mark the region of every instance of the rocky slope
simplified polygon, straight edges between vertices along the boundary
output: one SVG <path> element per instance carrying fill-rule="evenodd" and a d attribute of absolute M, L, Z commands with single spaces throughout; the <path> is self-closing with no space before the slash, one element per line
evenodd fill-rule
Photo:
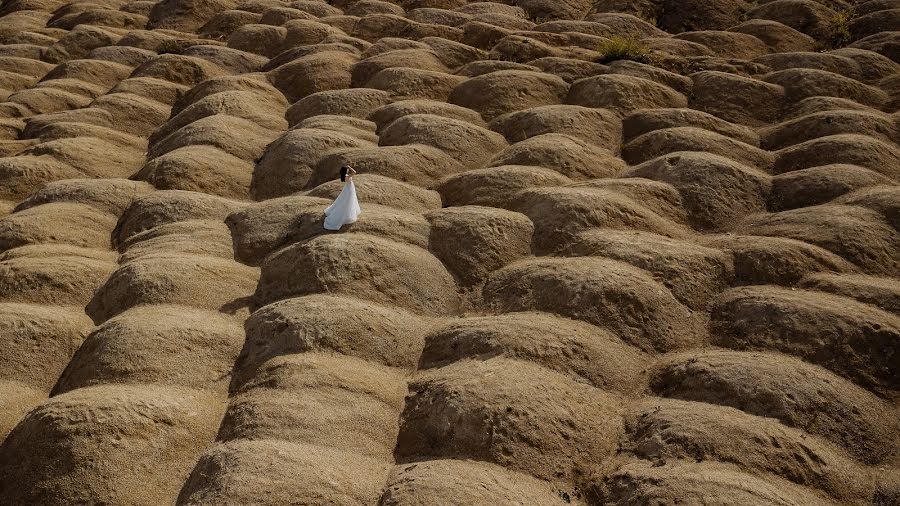
<path fill-rule="evenodd" d="M 8 0 L 0 6 L 0 475 L 0 505 L 206 505 L 643 505 L 896 505 L 900 497 L 900 0 L 509 0 L 499 3 L 452 0 Z M 338 234 L 322 230 L 323 210 L 339 192 L 338 167 L 354 164 L 364 215 Z"/>

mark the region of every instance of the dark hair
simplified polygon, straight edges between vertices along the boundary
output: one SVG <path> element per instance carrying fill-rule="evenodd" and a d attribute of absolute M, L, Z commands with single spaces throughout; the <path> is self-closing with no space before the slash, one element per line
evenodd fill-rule
<path fill-rule="evenodd" d="M 342 166 L 340 169 L 340 179 L 343 183 L 346 179 L 346 176 L 348 172 L 349 167 L 347 166 Z"/>

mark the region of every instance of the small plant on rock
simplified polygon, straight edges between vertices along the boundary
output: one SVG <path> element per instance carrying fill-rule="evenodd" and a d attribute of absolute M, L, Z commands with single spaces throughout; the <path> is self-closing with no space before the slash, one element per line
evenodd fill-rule
<path fill-rule="evenodd" d="M 615 36 L 601 44 L 598 50 L 602 55 L 596 62 L 604 64 L 619 60 L 629 60 L 648 64 L 652 62 L 652 57 L 650 48 L 638 39 Z"/>
<path fill-rule="evenodd" d="M 841 48 L 847 46 L 851 41 L 852 36 L 849 26 L 850 21 L 853 17 L 853 13 L 852 9 L 848 9 L 835 14 L 832 18 L 830 24 L 830 31 L 827 39 L 823 45 L 825 50 L 831 50 Z"/>

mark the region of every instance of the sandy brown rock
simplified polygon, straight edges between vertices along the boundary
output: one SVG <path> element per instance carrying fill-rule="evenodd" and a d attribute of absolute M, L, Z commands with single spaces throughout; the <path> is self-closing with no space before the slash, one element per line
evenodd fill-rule
<path fill-rule="evenodd" d="M 490 161 L 491 166 L 517 165 L 541 167 L 551 169 L 574 180 L 582 180 L 616 176 L 622 173 L 626 167 L 625 163 L 611 152 L 581 139 L 567 134 L 548 133 L 530 137 L 512 145 L 501 152 Z"/>
<path fill-rule="evenodd" d="M 776 21 L 757 19 L 751 19 L 727 29 L 734 31 L 749 34 L 761 40 L 772 50 L 776 52 L 801 51 L 810 51 L 815 49 L 816 42 L 812 37 Z"/>
<path fill-rule="evenodd" d="M 226 225 L 220 220 L 186 220 L 159 225 L 153 228 L 131 236 L 119 248 L 124 251 L 118 258 L 119 263 L 123 264 L 147 255 L 166 254 L 183 254 L 215 257 L 229 260 L 234 258 L 231 235 Z"/>
<path fill-rule="evenodd" d="M 763 172 L 716 155 L 686 152 L 677 152 L 643 163 L 626 174 L 631 177 L 642 177 L 669 183 L 681 193 L 692 226 L 699 229 L 713 229 L 726 227 L 750 213 L 765 210 L 771 186 L 770 178 Z"/>
<path fill-rule="evenodd" d="M 390 467 L 384 460 L 315 445 L 297 444 L 279 440 L 238 440 L 213 446 L 203 454 L 181 491 L 177 504 L 188 506 L 215 503 L 254 503 L 273 506 L 291 502 L 313 505 L 329 501 L 333 504 L 376 504 Z M 265 498 L 259 495 L 262 489 L 266 490 Z"/>
<path fill-rule="evenodd" d="M 831 251 L 856 265 L 869 274 L 888 274 L 895 273 L 900 260 L 897 246 L 900 242 L 900 236 L 895 228 L 888 224 L 880 213 L 861 207 L 836 204 L 826 204 L 815 206 L 785 211 L 769 215 L 754 215 L 748 217 L 735 227 L 746 234 L 788 238 L 804 241 Z"/>
<path fill-rule="evenodd" d="M 234 385 L 241 385 L 253 377 L 259 367 L 273 357 L 309 352 L 332 352 L 394 367 L 412 369 L 416 367 L 423 344 L 423 336 L 429 326 L 421 318 L 405 311 L 375 304 L 354 298 L 325 295 L 312 295 L 288 299 L 262 307 L 246 321 L 247 340 L 235 366 Z M 332 311 L 336 304 L 343 308 L 339 314 Z"/>
<path fill-rule="evenodd" d="M 491 128 L 503 134 L 510 143 L 516 143 L 532 137 L 548 133 L 566 134 L 605 149 L 613 153 L 619 153 L 622 135 L 622 122 L 615 114 L 606 110 L 567 105 L 547 105 L 507 114 L 499 117 L 491 122 Z"/>
<path fill-rule="evenodd" d="M 345 88 L 350 85 L 350 70 L 357 61 L 352 55 L 338 51 L 327 51 L 300 58 L 270 71 L 269 78 L 273 85 L 283 93 L 291 103 L 317 92 Z"/>
<path fill-rule="evenodd" d="M 753 474 L 772 474 L 792 482 L 825 492 L 837 500 L 849 504 L 867 504 L 874 496 L 874 482 L 865 470 L 831 443 L 808 437 L 803 431 L 786 427 L 771 419 L 746 414 L 733 408 L 679 400 L 651 398 L 643 402 L 632 415 L 626 417 L 626 429 L 631 435 L 625 446 L 628 451 L 644 459 L 665 462 L 675 459 L 732 463 Z"/>
<path fill-rule="evenodd" d="M 485 360 L 497 355 L 535 363 L 578 380 L 585 380 L 598 388 L 628 393 L 637 385 L 647 359 L 645 355 L 602 329 L 577 321 L 537 312 L 529 312 L 463 319 L 438 328 L 425 337 L 425 346 L 419 366 L 425 369 L 440 367 L 468 358 Z"/>
<path fill-rule="evenodd" d="M 230 213 L 245 206 L 240 202 L 196 192 L 178 191 L 173 190 L 153 192 L 136 200 L 125 211 L 121 217 L 113 234 L 113 243 L 118 246 L 122 244 L 135 235 L 163 224 L 189 220 L 204 219 L 215 219 L 222 220 Z"/>
<path fill-rule="evenodd" d="M 873 305 L 892 313 L 900 315 L 900 288 L 896 285 L 896 278 L 884 278 L 872 276 L 846 274 L 842 275 L 829 273 L 816 273 L 805 277 L 800 284 L 803 288 L 818 290 L 856 299 L 861 302 Z"/>
<path fill-rule="evenodd" d="M 355 184 L 359 190 L 359 196 L 360 202 L 369 202 L 384 206 L 393 207 L 413 212 L 422 212 L 440 208 L 442 204 L 440 194 L 432 190 L 428 190 L 387 177 L 374 174 L 361 174 L 354 177 Z M 305 195 L 332 200 L 337 197 L 343 188 L 343 184 L 338 180 L 333 180 L 322 184 L 305 193 Z"/>
<path fill-rule="evenodd" d="M 852 263 L 825 249 L 802 241 L 785 238 L 727 234 L 716 236 L 709 236 L 703 240 L 704 244 L 728 252 L 733 259 L 736 284 L 774 284 L 791 286 L 808 274 L 822 271 L 829 272 L 852 273 L 858 270 Z"/>
<path fill-rule="evenodd" d="M 30 410 L 37 405 L 47 397 L 45 392 L 15 381 L 0 380 L 0 415 L 0 442 L 5 439 L 7 435 Z"/>
<path fill-rule="evenodd" d="M 781 116 L 785 101 L 785 89 L 778 85 L 751 78 L 713 71 L 703 71 L 692 75 L 693 81 L 693 93 L 690 99 L 690 107 L 712 114 L 728 121 L 753 127 L 775 122 Z"/>
<path fill-rule="evenodd" d="M 844 134 L 853 134 L 866 135 L 882 141 L 891 142 L 898 137 L 898 130 L 889 116 L 862 111 L 837 110 L 820 112 L 802 116 L 764 130 L 761 135 L 763 146 L 770 150 L 778 150 L 822 137 Z"/>
<path fill-rule="evenodd" d="M 445 178 L 437 188 L 446 202 L 450 205 L 480 205 L 496 207 L 508 207 L 518 191 L 524 189 L 532 187 L 549 186 L 554 187 L 569 184 L 571 180 L 555 171 L 538 167 L 524 166 L 498 166 L 489 168 L 469 171 Z"/>
<path fill-rule="evenodd" d="M 774 210 L 783 210 L 827 203 L 836 198 L 859 189 L 879 185 L 890 185 L 893 181 L 874 171 L 854 165 L 835 164 L 792 171 L 774 177 L 772 181 L 772 193 L 770 206 Z"/>
<path fill-rule="evenodd" d="M 721 251 L 644 232 L 599 230 L 583 232 L 571 243 L 564 246 L 558 253 L 570 256 L 599 256 L 625 262 L 650 272 L 656 280 L 668 288 L 679 301 L 695 310 L 705 310 L 709 300 L 728 286 L 734 276 L 732 261 L 729 255 Z"/>
<path fill-rule="evenodd" d="M 631 140 L 623 147 L 622 158 L 631 165 L 638 165 L 646 161 L 675 152 L 703 152 L 731 159 L 747 166 L 766 172 L 774 162 L 773 155 L 757 147 L 705 129 L 693 127 L 676 127 L 655 130 Z"/>
<path fill-rule="evenodd" d="M 0 307 L 0 326 L 4 349 L 8 350 L 0 361 L 0 378 L 6 381 L 13 381 L 45 394 L 49 393 L 63 369 L 80 345 L 92 326 L 90 320 L 79 307 L 48 307 L 36 305 L 15 303 L 2 303 Z M 35 346 L 34 342 L 39 342 L 41 346 Z M 11 427 L 5 426 L 7 431 Z"/>
<path fill-rule="evenodd" d="M 6 503 L 66 504 L 91 501 L 128 502 L 135 504 L 155 504 L 174 501 L 203 446 L 212 442 L 222 410 L 221 404 L 210 394 L 194 390 L 144 385 L 137 386 L 100 386 L 76 390 L 44 402 L 28 415 L 9 435 L 0 449 L 2 468 L 0 490 Z M 138 475 L 129 471 L 136 465 L 147 471 Z"/>
<path fill-rule="evenodd" d="M 463 82 L 465 78 L 442 72 L 404 67 L 391 67 L 380 71 L 376 74 L 366 83 L 366 87 L 389 92 L 392 100 L 427 99 L 442 101 L 446 101 L 454 89 Z"/>
<path fill-rule="evenodd" d="M 805 506 L 839 504 L 820 493 L 816 493 L 807 488 L 767 476 L 758 477 L 742 472 L 735 466 L 709 462 L 673 461 L 660 465 L 646 461 L 638 461 L 623 466 L 607 477 L 600 491 L 594 492 L 606 501 L 627 505 L 662 503 L 672 503 L 677 500 L 686 504 L 701 504 L 705 501 L 713 501 L 717 504 L 732 506 L 742 505 L 753 506 L 773 505 L 786 506 L 790 505 Z"/>
<path fill-rule="evenodd" d="M 88 205 L 67 203 L 50 203 L 17 212 L 0 220 L 0 251 L 32 244 L 68 244 L 76 246 L 106 249 L 110 247 L 110 234 L 116 223 L 115 217 Z"/>
<path fill-rule="evenodd" d="M 182 306 L 162 305 L 147 305 L 131 309 L 103 323 L 88 336 L 71 361 L 54 389 L 54 395 L 89 386 L 108 384 L 152 384 L 182 386 L 224 394 L 227 389 L 229 375 L 244 339 L 242 328 L 232 319 L 223 315 Z"/>
<path fill-rule="evenodd" d="M 106 283 L 97 291 L 86 310 L 96 322 L 102 322 L 132 307 L 144 304 L 180 304 L 234 315 L 248 306 L 259 275 L 259 270 L 232 261 L 213 257 L 186 255 L 174 253 L 163 253 L 140 257 L 122 266 L 110 275 Z M 220 287 L 216 291 L 209 290 L 210 286 Z"/>
<path fill-rule="evenodd" d="M 320 446 L 386 461 L 391 458 L 398 428 L 398 414 L 401 408 L 406 385 L 401 371 L 352 357 L 313 353 L 278 356 L 266 362 L 248 381 L 237 388 L 222 421 L 219 437 L 222 441 L 249 439 L 277 439 L 287 442 Z"/>
<path fill-rule="evenodd" d="M 125 179 L 105 179 L 101 180 L 85 179 L 67 179 L 63 181 L 51 182 L 32 194 L 17 206 L 18 211 L 46 204 L 60 202 L 69 202 L 88 205 L 113 215 L 121 215 L 134 199 L 152 191 L 152 187 L 142 182 L 132 181 Z"/>
<path fill-rule="evenodd" d="M 889 404 L 871 393 L 823 368 L 789 356 L 773 353 L 727 351 L 678 354 L 665 363 L 651 383 L 651 389 L 660 395 L 733 407 L 754 415 L 777 419 L 788 426 L 795 427 L 838 444 L 861 462 L 872 463 L 893 459 L 899 450 L 895 435 L 900 428 Z"/>
<path fill-rule="evenodd" d="M 687 108 L 679 109 L 654 109 L 635 112 L 623 119 L 622 123 L 626 142 L 649 132 L 668 128 L 683 127 L 692 127 L 705 129 L 753 146 L 759 146 L 760 142 L 759 135 L 749 128 L 728 122 L 710 114 Z"/>
<path fill-rule="evenodd" d="M 7 302 L 84 306 L 110 273 L 115 270 L 116 265 L 108 260 L 101 260 L 79 256 L 63 255 L 59 256 L 37 257 L 32 256 L 11 258 L 0 261 L 0 300 Z"/>
<path fill-rule="evenodd" d="M 427 504 L 446 506 L 457 504 L 492 504 L 500 506 L 510 506 L 528 504 L 552 504 L 561 501 L 558 492 L 546 483 L 521 473 L 517 473 L 492 464 L 472 460 L 443 459 L 396 466 L 390 476 L 379 504 L 386 506 L 409 506 Z"/>
<path fill-rule="evenodd" d="M 192 145 L 171 151 L 148 162 L 133 177 L 138 180 L 145 181 L 162 190 L 180 190 L 205 193 L 235 199 L 247 199 L 253 171 L 253 164 L 212 146 Z"/>
<path fill-rule="evenodd" d="M 423 373 L 412 382 L 400 423 L 397 447 L 398 461 L 408 462 L 427 457 L 483 460 L 547 480 L 572 483 L 577 481 L 586 468 L 611 457 L 615 449 L 615 437 L 621 429 L 620 407 L 615 397 L 599 389 L 576 382 L 568 377 L 533 364 L 504 358 L 484 360 L 466 360 Z M 560 404 L 567 406 L 565 412 L 559 409 Z"/>
<path fill-rule="evenodd" d="M 439 260 L 417 248 L 366 234 L 332 235 L 320 236 L 307 242 L 294 244 L 275 253 L 262 264 L 262 274 L 256 294 L 257 304 L 264 304 L 288 297 L 319 293 L 333 293 L 360 296 L 377 303 L 392 304 L 418 313 L 440 315 L 454 312 L 457 304 L 456 283 Z M 345 263 L 351 256 L 356 259 L 352 264 Z M 372 269 L 384 273 L 373 277 Z M 283 275 L 286 270 L 292 272 L 290 276 Z"/>
<path fill-rule="evenodd" d="M 386 91 L 363 88 L 350 88 L 350 89 L 326 91 L 311 94 L 296 102 L 287 110 L 286 117 L 290 125 L 294 126 L 306 119 L 318 115 L 327 114 L 348 116 L 365 119 L 377 109 L 391 102 L 390 94 Z"/>
<path fill-rule="evenodd" d="M 400 117 L 381 132 L 380 144 L 384 146 L 393 146 L 413 144 L 423 144 L 440 149 L 467 167 L 477 168 L 506 146 L 506 141 L 501 135 L 478 126 L 459 120 L 451 119 L 429 114 L 413 114 Z"/>
<path fill-rule="evenodd" d="M 598 258 L 549 258 L 517 262 L 496 272 L 485 287 L 484 296 L 488 305 L 504 312 L 536 310 L 550 312 L 591 323 L 608 329 L 626 342 L 649 352 L 667 351 L 689 346 L 703 339 L 698 319 L 647 273 L 624 263 Z M 655 322 L 640 328 L 635 325 L 637 321 Z M 582 297 L 589 297 L 593 302 L 589 305 L 582 303 Z M 623 307 L 630 307 L 628 314 L 621 311 Z"/>
<path fill-rule="evenodd" d="M 250 191 L 253 199 L 263 199 L 283 196 L 309 187 L 310 178 L 317 163 L 330 152 L 345 148 L 360 148 L 372 145 L 349 135 L 319 129 L 299 128 L 290 130 L 279 137 L 265 149 L 254 170 Z"/>
<path fill-rule="evenodd" d="M 336 149 L 319 162 L 309 180 L 307 187 L 315 186 L 337 179 L 341 165 L 350 165 L 363 173 L 388 177 L 409 184 L 425 187 L 432 187 L 441 179 L 466 169 L 447 153 L 437 148 L 422 144 L 407 144 L 409 145 Z"/>
<path fill-rule="evenodd" d="M 460 106 L 439 101 L 426 99 L 414 99 L 410 100 L 404 100 L 384 105 L 374 110 L 368 115 L 368 119 L 376 123 L 379 132 L 401 117 L 413 114 L 430 114 L 463 121 L 479 126 L 485 126 L 484 121 L 478 113 L 470 109 Z"/>
<path fill-rule="evenodd" d="M 485 282 L 490 273 L 514 261 L 531 254 L 531 245 L 534 226 L 526 216 L 508 211 L 478 206 L 465 206 L 456 208 L 431 211 L 426 216 L 431 226 L 431 230 L 428 247 L 465 288 Z M 477 249 L 467 245 L 478 245 Z"/>
<path fill-rule="evenodd" d="M 639 109 L 687 107 L 687 100 L 683 95 L 668 87 L 645 79 L 631 76 L 612 74 L 607 74 L 577 81 L 573 84 L 565 101 L 569 104 L 580 105 L 588 107 L 598 107 L 610 109 L 622 116 Z"/>
<path fill-rule="evenodd" d="M 489 121 L 504 114 L 534 107 L 559 104 L 568 92 L 568 86 L 563 80 L 556 76 L 545 74 L 510 70 L 493 72 L 467 80 L 455 88 L 448 101 L 478 111 L 485 120 Z"/>
<path fill-rule="evenodd" d="M 765 350 L 780 351 L 812 361 L 877 392 L 896 390 L 896 361 L 890 344 L 900 332 L 900 318 L 877 308 L 843 297 L 813 291 L 795 291 L 771 287 L 749 287 L 735 289 L 722 295 L 711 308 L 712 330 L 716 344 L 737 350 Z M 825 340 L 821 345 L 809 346 L 816 339 Z M 832 353 L 824 354 L 821 347 L 833 349 Z"/>
<path fill-rule="evenodd" d="M 871 169 L 895 180 L 900 177 L 900 151 L 894 143 L 888 143 L 866 135 L 852 134 L 840 134 L 821 137 L 788 147 L 776 153 L 774 168 L 775 173 L 780 173 L 835 163 L 855 165 Z"/>

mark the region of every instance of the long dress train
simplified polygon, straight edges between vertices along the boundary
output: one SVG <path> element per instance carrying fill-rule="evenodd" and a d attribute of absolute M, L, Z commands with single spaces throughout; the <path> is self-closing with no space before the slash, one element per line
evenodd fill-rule
<path fill-rule="evenodd" d="M 339 230 L 345 224 L 350 224 L 356 222 L 358 217 L 361 213 L 361 209 L 357 197 L 355 185 L 352 176 L 347 182 L 338 196 L 335 200 L 325 211 L 326 218 L 324 221 L 324 228 L 327 230 Z"/>

